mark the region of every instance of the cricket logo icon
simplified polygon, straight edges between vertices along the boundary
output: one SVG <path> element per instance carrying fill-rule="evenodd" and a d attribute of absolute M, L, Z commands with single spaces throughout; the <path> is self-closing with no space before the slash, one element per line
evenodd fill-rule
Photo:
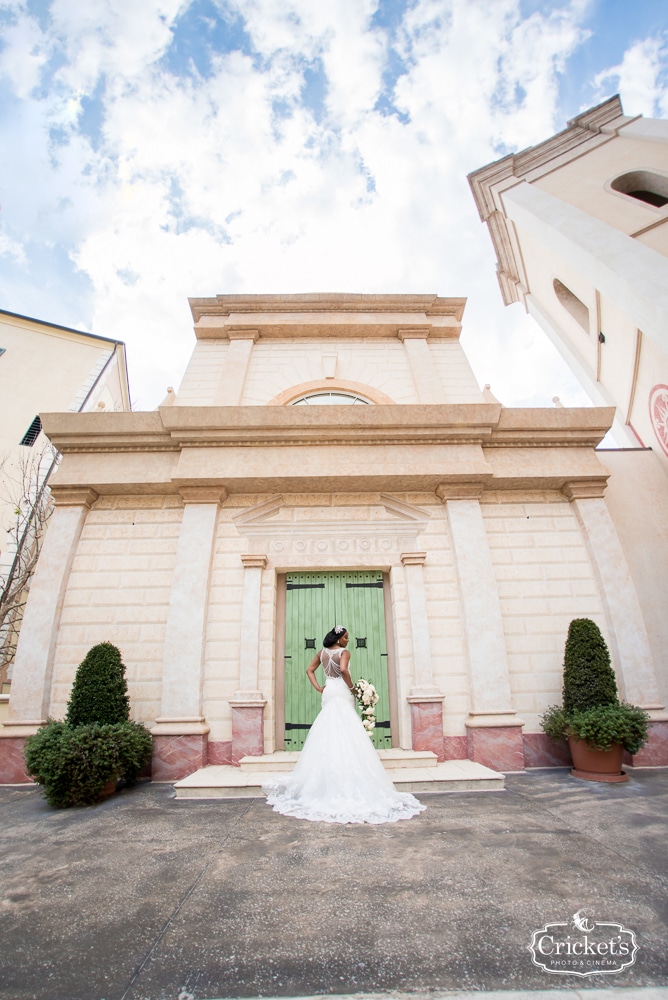
<path fill-rule="evenodd" d="M 534 931 L 528 949 L 531 953 L 533 964 L 550 974 L 573 975 L 581 977 L 618 974 L 635 963 L 638 946 L 634 931 L 628 929 L 618 922 L 593 920 L 591 912 L 580 908 L 568 921 L 547 923 L 539 930 Z"/>

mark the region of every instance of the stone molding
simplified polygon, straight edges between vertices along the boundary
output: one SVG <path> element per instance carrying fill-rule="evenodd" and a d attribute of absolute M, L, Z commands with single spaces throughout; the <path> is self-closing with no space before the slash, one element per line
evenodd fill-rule
<path fill-rule="evenodd" d="M 407 340 L 415 340 L 413 339 L 424 340 L 430 336 L 430 327 L 423 327 L 405 328 L 397 330 L 397 337 L 402 343 Z"/>
<path fill-rule="evenodd" d="M 268 562 L 268 557 L 264 554 L 243 554 L 240 556 L 242 564 L 246 568 L 253 568 L 266 569 Z"/>
<path fill-rule="evenodd" d="M 491 473 L 484 481 L 466 483 L 468 482 L 449 484 L 443 483 L 438 486 L 435 491 L 438 498 L 444 503 L 449 500 L 464 499 L 470 499 L 479 500 L 482 494 L 485 483 L 492 477 Z"/>
<path fill-rule="evenodd" d="M 607 475 L 605 480 L 587 480 L 580 482 L 568 482 L 562 487 L 561 491 L 566 498 L 570 501 L 580 499 L 603 498 L 607 485 Z"/>
<path fill-rule="evenodd" d="M 256 329 L 236 329 L 232 328 L 227 330 L 225 335 L 230 341 L 237 340 L 252 340 L 253 343 L 256 343 L 260 337 L 260 331 Z"/>
<path fill-rule="evenodd" d="M 61 507 L 85 507 L 90 509 L 97 500 L 99 495 L 94 489 L 87 487 L 65 486 L 51 485 L 51 490 L 56 506 Z"/>
<path fill-rule="evenodd" d="M 492 728 L 521 727 L 525 725 L 524 721 L 516 715 L 514 711 L 507 712 L 485 713 L 470 712 L 468 717 L 464 722 L 466 728 Z"/>
<path fill-rule="evenodd" d="M 223 487 L 191 486 L 179 486 L 178 491 L 182 499 L 184 504 L 197 503 L 211 503 L 219 505 L 223 503 L 227 499 L 228 493 L 227 489 Z"/>
<path fill-rule="evenodd" d="M 191 717 L 162 717 L 155 720 L 155 724 L 150 730 L 152 735 L 168 736 L 175 735 L 205 735 L 209 733 L 210 729 L 203 716 L 195 716 Z"/>
<path fill-rule="evenodd" d="M 321 391 L 348 392 L 368 397 L 374 404 L 387 405 L 397 405 L 393 399 L 381 391 L 366 384 L 348 380 L 339 379 L 334 376 L 329 376 L 324 379 L 311 381 L 294 386 L 283 391 L 269 401 L 266 405 L 273 406 L 281 406 L 288 405 L 293 401 L 308 393 Z"/>
<path fill-rule="evenodd" d="M 427 557 L 427 552 L 406 552 L 399 555 L 403 566 L 416 565 L 424 565 Z"/>

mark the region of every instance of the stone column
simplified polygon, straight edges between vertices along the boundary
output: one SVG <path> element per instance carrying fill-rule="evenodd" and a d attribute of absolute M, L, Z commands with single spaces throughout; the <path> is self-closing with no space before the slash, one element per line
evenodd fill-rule
<path fill-rule="evenodd" d="M 433 683 L 432 656 L 423 569 L 426 558 L 426 552 L 401 553 L 401 561 L 404 567 L 408 600 L 414 671 L 414 684 L 408 698 L 411 714 L 412 750 L 433 751 L 442 762 L 445 758 L 442 711 L 443 695 Z"/>
<path fill-rule="evenodd" d="M 154 746 L 152 774 L 154 780 L 171 781 L 183 778 L 206 764 L 208 726 L 202 714 L 202 689 L 205 637 L 210 575 L 219 506 L 228 494 L 224 488 L 184 487 L 180 491 L 185 505 L 178 543 L 167 621 L 163 660 L 161 713 L 152 730 Z"/>
<path fill-rule="evenodd" d="M 263 713 L 266 702 L 259 688 L 259 638 L 261 607 L 261 591 L 262 573 L 268 562 L 266 555 L 247 554 L 240 557 L 245 569 L 241 618 L 240 663 L 239 688 L 230 702 L 232 709 L 232 760 L 235 765 L 246 755 L 261 756 L 264 751 Z"/>
<path fill-rule="evenodd" d="M 524 769 L 524 758 L 522 732 L 523 721 L 517 718 L 512 703 L 507 657 L 501 609 L 493 566 L 479 500 L 480 485 L 443 485 L 437 488 L 437 494 L 444 501 L 457 574 L 464 630 L 468 655 L 470 694 L 470 713 L 466 722 L 468 755 L 473 760 L 500 771 L 520 771 Z"/>
<path fill-rule="evenodd" d="M 430 351 L 427 339 L 429 335 L 428 327 L 398 330 L 398 337 L 403 343 L 407 355 L 419 402 L 426 403 L 443 404 L 445 397 L 443 386 L 435 368 L 434 361 Z"/>
<path fill-rule="evenodd" d="M 13 672 L 8 718 L 0 729 L 0 783 L 15 783 L 30 780 L 25 771 L 23 752 L 25 739 L 45 723 L 50 707 L 53 666 L 61 614 L 71 568 L 88 511 L 98 496 L 92 489 L 54 486 L 52 490 L 56 506 L 49 523 L 43 546 L 31 585 L 21 629 Z"/>
<path fill-rule="evenodd" d="M 231 406 L 240 405 L 253 347 L 259 336 L 259 332 L 255 330 L 231 330 L 228 335 L 230 342 L 223 370 L 220 376 L 214 399 L 214 405 L 221 406 Z"/>
<path fill-rule="evenodd" d="M 562 490 L 572 503 L 582 530 L 597 579 L 605 611 L 611 656 L 617 669 L 621 697 L 628 702 L 637 705 L 647 711 L 652 721 L 649 742 L 632 760 L 635 765 L 668 766 L 668 717 L 661 702 L 651 649 L 637 594 L 619 538 L 603 495 L 605 483 L 569 483 Z"/>

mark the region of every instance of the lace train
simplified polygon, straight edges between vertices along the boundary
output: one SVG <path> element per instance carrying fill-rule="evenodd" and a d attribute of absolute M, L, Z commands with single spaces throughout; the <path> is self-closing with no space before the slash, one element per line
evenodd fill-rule
<path fill-rule="evenodd" d="M 263 784 L 268 803 L 280 814 L 308 820 L 335 823 L 363 823 L 380 824 L 411 818 L 426 808 L 411 794 L 396 791 L 355 710 L 353 697 L 342 678 L 328 678 L 322 697 L 322 709 L 312 726 L 294 771 Z"/>

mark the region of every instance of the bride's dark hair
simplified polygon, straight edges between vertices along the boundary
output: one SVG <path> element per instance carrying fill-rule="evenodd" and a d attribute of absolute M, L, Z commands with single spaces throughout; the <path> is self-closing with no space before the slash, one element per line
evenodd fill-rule
<path fill-rule="evenodd" d="M 336 644 L 342 636 L 346 633 L 347 629 L 342 626 L 336 626 L 323 638 L 323 647 L 328 648 Z"/>

